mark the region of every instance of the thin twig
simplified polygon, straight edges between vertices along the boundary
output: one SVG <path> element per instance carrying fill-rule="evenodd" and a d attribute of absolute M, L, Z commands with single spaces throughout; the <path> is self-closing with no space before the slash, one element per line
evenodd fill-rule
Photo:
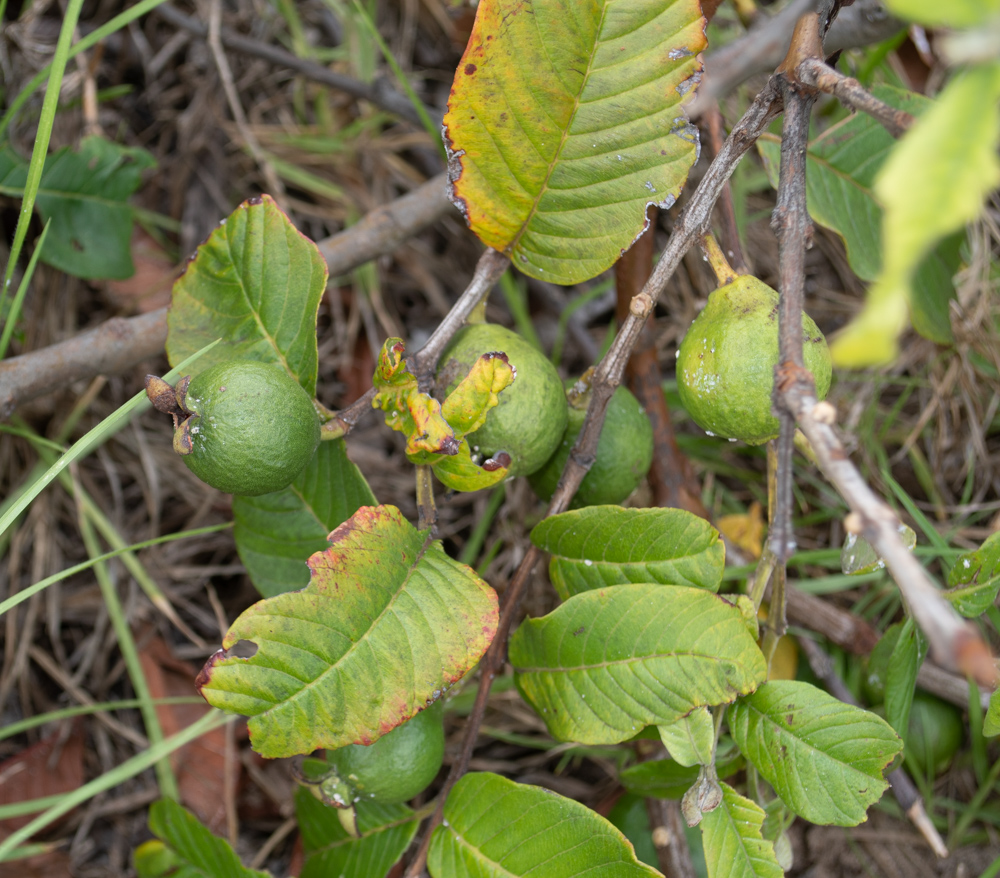
<path fill-rule="evenodd" d="M 914 118 L 911 114 L 893 107 L 875 97 L 862 86 L 856 79 L 845 76 L 825 63 L 821 57 L 810 57 L 802 60 L 796 70 L 796 75 L 804 83 L 836 97 L 844 104 L 866 113 L 880 123 L 894 137 L 899 138 L 913 124 Z"/>
<path fill-rule="evenodd" d="M 655 333 L 648 325 L 642 332 L 629 360 L 626 371 L 629 387 L 650 420 L 653 433 L 653 458 L 648 475 L 654 502 L 658 506 L 682 508 L 706 518 L 708 514 L 701 502 L 699 485 L 687 458 L 679 448 L 662 388 L 662 378 L 656 347 Z M 640 292 L 651 274 L 655 251 L 654 236 L 656 207 L 650 209 L 648 229 L 615 264 L 616 296 L 616 317 L 620 325 L 627 318 L 632 299 Z"/>
<path fill-rule="evenodd" d="M 814 380 L 802 361 L 801 307 L 805 273 L 804 256 L 808 241 L 809 222 L 805 193 L 805 151 L 811 98 L 795 80 L 795 72 L 803 59 L 820 54 L 819 21 L 814 14 L 802 18 L 789 54 L 776 77 L 787 101 L 786 114 L 795 120 L 786 123 L 783 136 L 778 203 L 773 224 L 779 237 L 781 290 L 781 354 L 775 382 L 776 405 L 783 414 L 782 435 L 792 438 L 788 418 L 792 415 L 814 450 L 821 469 L 852 509 L 852 529 L 862 534 L 885 562 L 917 623 L 927 636 L 938 664 L 970 675 L 981 685 L 994 687 L 1000 678 L 990 650 L 974 627 L 962 619 L 938 591 L 915 556 L 904 545 L 899 534 L 899 520 L 892 510 L 874 494 L 848 457 L 832 425 L 836 413 L 828 403 L 817 404 Z"/>
<path fill-rule="evenodd" d="M 592 398 L 581 432 L 546 513 L 547 517 L 564 511 L 593 460 L 608 401 L 620 381 L 632 350 L 637 342 L 646 318 L 685 253 L 709 226 L 712 209 L 724 183 L 730 177 L 739 161 L 780 110 L 780 96 L 769 83 L 763 90 L 735 127 L 698 186 L 672 234 L 664 253 L 642 291 L 633 301 L 630 313 L 612 345 L 595 372 Z M 467 769 L 485 711 L 493 678 L 501 672 L 506 659 L 507 639 L 518 607 L 531 573 L 542 554 L 535 546 L 530 546 L 503 595 L 497 633 L 480 663 L 480 683 L 475 702 L 467 719 L 461 752 L 454 762 L 439 796 L 438 806 L 425 829 L 420 845 L 403 878 L 418 878 L 423 871 L 433 831 L 441 823 L 446 795 Z"/>
<path fill-rule="evenodd" d="M 802 87 L 786 73 L 792 60 L 807 52 L 822 51 L 818 15 L 810 14 L 802 17 L 795 31 L 787 58 L 776 76 L 785 107 L 783 123 L 778 193 L 771 224 L 779 243 L 779 364 L 776 368 L 773 395 L 773 407 L 780 423 L 780 432 L 777 442 L 777 478 L 776 501 L 769 541 L 782 569 L 797 545 L 792 525 L 793 486 L 794 418 L 786 406 L 782 404 L 778 389 L 780 372 L 791 370 L 804 371 L 802 321 L 805 278 L 805 252 L 811 241 L 812 227 L 806 205 L 806 154 L 810 116 L 816 93 L 814 89 Z M 807 380 L 812 381 L 811 373 L 806 372 Z"/>
<path fill-rule="evenodd" d="M 221 0 L 209 0 L 209 23 L 207 41 L 214 59 L 228 104 L 240 136 L 263 174 L 270 193 L 285 213 L 290 213 L 285 188 L 274 167 L 264 152 L 248 124 L 220 38 L 221 16 Z"/>
<path fill-rule="evenodd" d="M 509 265 L 509 257 L 489 247 L 479 259 L 473 277 L 468 286 L 426 343 L 412 359 L 411 370 L 417 377 L 423 391 L 429 385 L 430 377 L 444 349 L 475 307 L 483 300 Z"/>
<path fill-rule="evenodd" d="M 267 60 L 278 66 L 285 67 L 322 84 L 328 85 L 354 97 L 365 100 L 395 115 L 419 125 L 421 120 L 409 99 L 384 82 L 369 84 L 329 69 L 318 63 L 299 58 L 295 55 L 277 46 L 269 45 L 235 33 L 223 27 L 218 34 L 223 46 L 242 53 Z M 167 4 L 163 4 L 154 11 L 173 25 L 203 39 L 208 37 L 208 27 Z M 436 110 L 431 112 L 439 122 L 444 115 Z"/>

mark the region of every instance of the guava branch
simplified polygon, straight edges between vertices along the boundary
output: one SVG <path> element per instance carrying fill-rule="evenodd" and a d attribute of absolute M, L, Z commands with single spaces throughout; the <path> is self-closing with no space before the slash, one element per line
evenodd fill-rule
<path fill-rule="evenodd" d="M 785 106 L 778 198 L 773 223 L 779 240 L 780 308 L 780 363 L 775 373 L 775 404 L 781 415 L 782 439 L 788 439 L 788 456 L 779 460 L 779 476 L 791 477 L 791 417 L 810 441 L 821 469 L 853 511 L 854 531 L 862 534 L 885 562 L 917 623 L 927 636 L 938 663 L 972 676 L 979 684 L 994 688 L 1000 679 L 992 654 L 974 627 L 962 619 L 939 592 L 918 560 L 904 545 L 899 535 L 899 517 L 871 490 L 849 458 L 833 427 L 835 412 L 828 403 L 817 404 L 813 375 L 803 366 L 801 321 L 805 272 L 805 255 L 811 230 L 805 191 L 805 153 L 808 136 L 808 119 L 815 91 L 795 80 L 803 58 L 816 57 L 822 49 L 816 15 L 808 15 L 801 20 L 788 57 L 775 77 L 783 94 Z M 785 527 L 790 527 L 790 500 L 779 492 L 779 509 L 784 517 L 778 525 L 778 540 L 785 541 Z"/>
<path fill-rule="evenodd" d="M 798 65 L 795 72 L 800 81 L 836 97 L 844 104 L 869 115 L 881 124 L 894 137 L 900 137 L 914 123 L 914 118 L 911 114 L 893 107 L 880 100 L 870 93 L 855 79 L 845 76 L 829 66 L 819 57 L 809 57 L 802 60 Z"/>
<path fill-rule="evenodd" d="M 686 252 L 709 227 L 714 204 L 739 161 L 781 109 L 779 93 L 769 83 L 734 128 L 700 183 L 673 232 L 664 253 L 642 291 L 632 302 L 629 315 L 594 375 L 592 396 L 583 427 L 546 513 L 547 517 L 563 512 L 595 458 L 597 444 L 610 397 L 621 380 L 627 363 L 655 302 Z M 444 803 L 452 787 L 467 770 L 484 715 L 493 679 L 501 672 L 506 661 L 508 636 L 519 605 L 533 570 L 542 553 L 533 545 L 526 553 L 502 597 L 498 630 L 488 650 L 480 662 L 480 677 L 476 700 L 468 717 L 461 751 L 453 763 L 439 796 L 439 804 L 425 830 L 419 847 L 403 878 L 416 878 L 423 872 L 432 833 L 442 820 Z"/>

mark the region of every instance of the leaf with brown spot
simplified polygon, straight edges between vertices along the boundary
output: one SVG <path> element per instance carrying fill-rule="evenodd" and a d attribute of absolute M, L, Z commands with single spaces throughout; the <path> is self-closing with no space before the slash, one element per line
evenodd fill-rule
<path fill-rule="evenodd" d="M 496 593 L 469 568 L 448 558 L 439 542 L 410 525 L 395 506 L 363 507 L 330 535 L 330 548 L 309 558 L 312 578 L 306 589 L 269 598 L 248 609 L 232 625 L 219 652 L 208 661 L 198 678 L 201 692 L 211 705 L 250 716 L 249 727 L 254 749 L 270 758 L 304 754 L 322 747 L 333 749 L 352 743 L 371 743 L 432 702 L 476 664 L 495 635 L 498 618 Z M 254 656 L 242 659 L 226 652 L 243 639 L 257 646 Z"/>
<path fill-rule="evenodd" d="M 705 21 L 695 0 L 484 0 L 479 3 L 473 33 L 458 67 L 444 121 L 453 198 L 482 242 L 511 256 L 518 268 L 531 276 L 561 283 L 574 283 L 595 276 L 615 262 L 646 228 L 646 205 L 671 206 L 698 154 L 698 136 L 681 109 L 700 78 Z"/>

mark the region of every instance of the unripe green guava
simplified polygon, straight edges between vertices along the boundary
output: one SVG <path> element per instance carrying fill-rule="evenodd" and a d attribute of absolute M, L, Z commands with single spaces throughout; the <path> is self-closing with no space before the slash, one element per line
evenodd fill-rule
<path fill-rule="evenodd" d="M 648 417 L 636 398 L 625 386 L 618 386 L 609 402 L 597 449 L 595 462 L 585 476 L 571 502 L 572 509 L 585 506 L 621 503 L 636 489 L 649 470 L 653 454 L 653 431 Z M 529 477 L 529 483 L 539 497 L 547 501 L 551 498 L 585 420 L 587 400 L 582 398 L 579 405 L 570 404 L 567 428 L 556 451 L 543 467 Z"/>
<path fill-rule="evenodd" d="M 706 306 L 690 327 L 679 348 L 677 360 L 678 389 L 683 405 L 698 425 L 712 435 L 760 444 L 776 437 L 779 431 L 779 421 L 771 412 L 774 370 L 779 354 L 778 325 L 779 294 L 754 276 L 745 275 L 711 293 Z M 812 319 L 803 313 L 802 320 L 804 364 L 815 377 L 817 400 L 825 397 L 831 383 L 832 363 L 826 340 Z"/>
<path fill-rule="evenodd" d="M 459 331 L 442 354 L 437 375 L 437 382 L 443 398 L 455 388 L 483 353 L 504 352 L 517 373 L 514 382 L 499 394 L 497 406 L 490 410 L 483 425 L 467 437 L 473 453 L 487 459 L 505 450 L 512 459 L 508 471 L 511 476 L 531 474 L 542 466 L 558 446 L 567 423 L 567 405 L 562 382 L 554 366 L 541 352 L 510 330 L 493 324 L 472 324 Z"/>
<path fill-rule="evenodd" d="M 227 493 L 250 496 L 278 491 L 288 486 L 309 463 L 320 441 L 320 420 L 310 396 L 288 372 L 279 366 L 255 361 L 229 361 L 209 368 L 192 379 L 183 397 L 183 406 L 192 414 L 178 428 L 174 444 L 189 468 L 205 482 Z"/>
<path fill-rule="evenodd" d="M 905 744 L 905 758 L 916 763 L 927 777 L 933 777 L 946 769 L 961 746 L 965 737 L 965 725 L 960 711 L 952 705 L 933 696 L 918 691 L 913 698 Z"/>
<path fill-rule="evenodd" d="M 443 707 L 437 702 L 367 746 L 354 744 L 327 752 L 327 761 L 337 777 L 353 792 L 353 798 L 346 805 L 359 801 L 370 801 L 383 804 L 395 804 L 408 801 L 421 792 L 433 781 L 442 764 L 444 751 Z"/>

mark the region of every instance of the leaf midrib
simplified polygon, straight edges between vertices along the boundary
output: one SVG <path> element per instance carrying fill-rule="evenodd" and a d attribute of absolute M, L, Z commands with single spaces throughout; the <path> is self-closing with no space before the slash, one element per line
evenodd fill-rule
<path fill-rule="evenodd" d="M 614 0 L 604 0 L 600 21 L 596 29 L 596 37 L 591 45 L 584 75 L 579 90 L 573 99 L 574 103 L 573 110 L 561 134 L 560 142 L 549 162 L 546 174 L 533 198 L 531 207 L 521 224 L 520 228 L 507 247 L 507 252 L 513 252 L 527 232 L 548 187 L 549 181 L 559 163 L 561 155 L 573 129 L 573 124 L 581 104 L 581 97 L 585 91 L 592 72 L 595 53 L 601 41 L 600 37 L 602 33 L 609 5 Z M 548 47 L 545 40 L 538 31 L 537 19 L 533 17 L 533 23 L 539 38 L 539 42 L 548 56 Z M 555 65 L 550 61 L 550 65 L 555 69 Z"/>

